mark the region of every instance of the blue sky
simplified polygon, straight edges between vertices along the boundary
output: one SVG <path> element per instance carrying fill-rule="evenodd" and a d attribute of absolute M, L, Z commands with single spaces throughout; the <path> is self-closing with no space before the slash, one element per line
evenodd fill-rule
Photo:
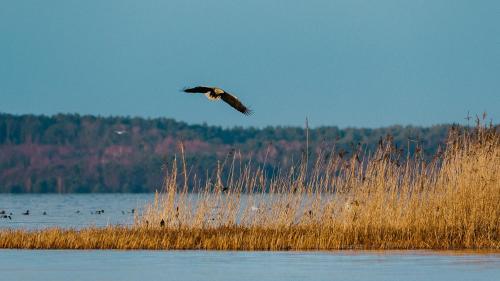
<path fill-rule="evenodd" d="M 0 1 L 0 112 L 45 114 L 68 113 L 154 117 L 163 116 L 189 122 L 229 126 L 302 125 L 307 115 L 313 126 L 325 125 L 375 127 L 396 124 L 428 125 L 453 122 L 462 122 L 468 111 L 479 114 L 486 110 L 497 124 L 500 118 L 500 1 L 431 0 L 421 1 L 382 0 L 376 1 L 345 0 L 287 1 L 187 0 L 153 1 L 117 0 L 67 0 L 33 1 Z M 217 85 L 233 93 L 254 110 L 254 116 L 245 117 L 222 103 L 212 103 L 202 96 L 189 96 L 178 91 L 184 87 L 198 85 Z"/>

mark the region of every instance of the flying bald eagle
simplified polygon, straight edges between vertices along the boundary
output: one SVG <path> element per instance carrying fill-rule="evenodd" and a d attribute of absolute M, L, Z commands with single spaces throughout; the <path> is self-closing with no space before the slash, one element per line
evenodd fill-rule
<path fill-rule="evenodd" d="M 246 115 L 251 115 L 252 111 L 244 105 L 234 96 L 219 88 L 215 87 L 197 86 L 198 87 L 188 88 L 182 90 L 187 93 L 203 93 L 210 100 L 217 100 L 221 99 L 235 109 L 242 113 Z"/>

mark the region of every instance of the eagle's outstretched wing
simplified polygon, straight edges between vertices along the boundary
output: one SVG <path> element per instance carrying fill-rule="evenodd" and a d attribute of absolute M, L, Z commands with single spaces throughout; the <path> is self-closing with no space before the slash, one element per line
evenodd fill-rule
<path fill-rule="evenodd" d="M 198 87 L 188 88 L 183 89 L 184 92 L 189 93 L 206 93 L 212 91 L 213 89 L 209 87 L 200 86 L 196 86 Z"/>
<path fill-rule="evenodd" d="M 230 94 L 226 92 L 225 92 L 220 95 L 221 99 L 234 108 L 240 112 L 246 115 L 250 115 L 252 112 L 252 111 L 242 104 L 237 98 Z"/>

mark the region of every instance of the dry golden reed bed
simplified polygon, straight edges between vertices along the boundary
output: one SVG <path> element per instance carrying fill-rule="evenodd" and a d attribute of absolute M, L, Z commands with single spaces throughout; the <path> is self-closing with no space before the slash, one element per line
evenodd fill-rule
<path fill-rule="evenodd" d="M 500 250 L 500 134 L 497 127 L 478 127 L 473 129 L 455 128 L 451 130 L 445 148 L 432 159 L 424 159 L 419 147 L 415 147 L 415 155 L 410 157 L 392 145 L 389 137 L 381 142 L 378 149 L 373 155 L 354 150 L 348 158 L 338 151 L 319 152 L 313 163 L 297 165 L 286 171 L 277 172 L 274 176 L 269 176 L 262 170 L 239 164 L 237 155 L 220 164 L 214 177 L 194 195 L 187 193 L 187 186 L 197 179 L 188 179 L 186 163 L 181 161 L 179 170 L 175 160 L 165 179 L 165 189 L 136 221 L 135 225 L 128 227 L 87 228 L 82 230 L 50 229 L 33 231 L 19 230 L 0 230 L 0 248 L 59 249 L 194 249 L 227 250 L 323 250 L 346 249 L 481 249 Z"/>

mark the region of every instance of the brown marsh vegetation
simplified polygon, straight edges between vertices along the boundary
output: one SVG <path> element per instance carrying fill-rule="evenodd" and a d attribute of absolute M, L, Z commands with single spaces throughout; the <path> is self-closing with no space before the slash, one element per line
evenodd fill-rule
<path fill-rule="evenodd" d="M 213 180 L 197 188 L 199 193 L 188 194 L 188 167 L 182 156 L 169 167 L 164 184 L 164 191 L 156 195 L 154 203 L 147 207 L 141 216 L 137 216 L 135 225 L 128 227 L 89 228 L 81 230 L 61 229 L 27 230 L 0 230 L 0 248 L 69 249 L 201 249 L 224 250 L 319 250 L 354 249 L 500 249 L 500 133 L 498 127 L 477 125 L 474 129 L 452 127 L 445 147 L 432 159 L 425 159 L 418 144 L 412 156 L 392 145 L 390 137 L 380 141 L 377 152 L 367 153 L 356 147 L 348 156 L 342 151 L 320 151 L 312 164 L 306 156 L 302 163 L 268 176 L 263 169 L 251 169 L 249 165 L 241 164 L 236 153 L 220 164 Z"/>

